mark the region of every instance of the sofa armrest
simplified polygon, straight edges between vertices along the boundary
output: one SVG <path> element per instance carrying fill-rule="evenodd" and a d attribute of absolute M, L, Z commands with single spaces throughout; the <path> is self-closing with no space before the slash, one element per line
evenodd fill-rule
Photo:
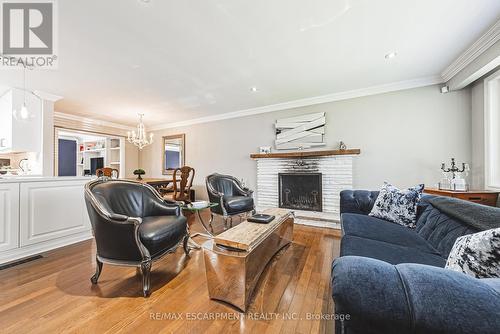
<path fill-rule="evenodd" d="M 447 269 L 417 264 L 401 264 L 396 266 L 374 259 L 352 256 L 335 259 L 332 271 L 332 289 L 336 313 L 349 315 L 349 320 L 336 322 L 336 329 L 339 334 L 343 326 L 344 333 L 492 333 L 497 333 L 500 326 L 500 292 L 491 281 L 478 279 Z"/>
<path fill-rule="evenodd" d="M 405 293 L 398 274 L 394 266 L 382 261 L 356 256 L 345 256 L 336 259 L 333 264 L 332 271 L 332 291 L 335 307 L 335 313 L 344 315 L 347 320 L 335 322 L 336 333 L 405 333 L 410 327 L 410 318 Z"/>
<path fill-rule="evenodd" d="M 340 192 L 340 213 L 351 213 L 362 214 L 367 215 L 372 209 L 376 199 L 378 197 L 379 191 L 357 190 L 344 190 Z"/>

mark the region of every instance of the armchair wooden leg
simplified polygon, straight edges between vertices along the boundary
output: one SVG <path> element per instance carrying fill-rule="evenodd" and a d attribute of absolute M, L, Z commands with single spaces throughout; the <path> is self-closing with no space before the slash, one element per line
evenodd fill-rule
<path fill-rule="evenodd" d="M 183 248 L 186 255 L 189 255 L 190 249 L 188 245 L 189 239 L 190 237 L 188 233 L 184 238 L 183 241 Z"/>
<path fill-rule="evenodd" d="M 144 297 L 149 297 L 150 293 L 150 275 L 152 263 L 152 261 L 150 260 L 141 263 L 141 267 L 143 286 L 143 293 Z"/>
<path fill-rule="evenodd" d="M 99 277 L 102 271 L 103 263 L 96 257 L 96 271 L 94 275 L 92 276 L 90 280 L 91 280 L 92 284 L 97 284 L 98 280 Z"/>

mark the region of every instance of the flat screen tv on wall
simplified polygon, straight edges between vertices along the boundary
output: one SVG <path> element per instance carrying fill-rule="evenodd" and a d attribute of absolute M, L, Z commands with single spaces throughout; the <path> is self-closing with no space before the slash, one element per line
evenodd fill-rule
<path fill-rule="evenodd" d="M 92 158 L 90 159 L 91 171 L 91 175 L 96 175 L 96 170 L 104 167 L 104 158 L 102 157 L 98 157 L 96 158 Z"/>

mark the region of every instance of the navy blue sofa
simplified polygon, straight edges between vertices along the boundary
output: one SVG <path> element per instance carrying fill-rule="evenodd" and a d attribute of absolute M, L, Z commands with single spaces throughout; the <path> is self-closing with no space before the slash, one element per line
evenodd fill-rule
<path fill-rule="evenodd" d="M 444 268 L 447 258 L 456 239 L 460 236 L 477 232 L 478 228 L 456 217 L 450 217 L 428 202 L 435 196 L 424 195 L 419 205 L 417 227 L 412 229 L 369 216 L 379 192 L 347 190 L 341 192 L 341 221 L 343 234 L 340 255 L 332 264 L 332 290 L 336 315 L 343 315 L 336 322 L 336 334 L 373 333 L 500 333 L 500 279 L 479 279 Z M 482 210 L 483 206 L 473 204 L 469 210 Z"/>

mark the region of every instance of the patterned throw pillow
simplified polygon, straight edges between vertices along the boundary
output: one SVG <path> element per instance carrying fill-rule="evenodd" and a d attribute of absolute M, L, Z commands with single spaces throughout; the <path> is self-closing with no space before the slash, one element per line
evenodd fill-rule
<path fill-rule="evenodd" d="M 403 190 L 397 188 L 386 182 L 385 182 L 379 194 L 369 215 L 374 217 L 379 218 L 405 226 L 411 228 L 415 228 L 417 215 L 417 206 L 424 188 L 423 183 L 414 187 Z"/>
<path fill-rule="evenodd" d="M 460 237 L 456 240 L 447 260 L 445 268 L 461 272 L 479 278 L 500 278 L 500 228 L 496 228 Z"/>

